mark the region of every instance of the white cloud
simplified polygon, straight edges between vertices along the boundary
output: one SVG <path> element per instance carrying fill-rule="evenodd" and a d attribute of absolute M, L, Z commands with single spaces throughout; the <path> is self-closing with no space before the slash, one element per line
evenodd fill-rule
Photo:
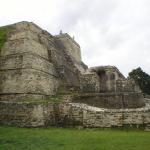
<path fill-rule="evenodd" d="M 90 66 L 107 65 L 116 65 L 125 75 L 134 68 L 141 66 L 144 70 L 150 74 L 150 61 L 149 57 L 150 53 L 150 16 L 149 18 L 150 10 L 150 0 L 92 0 L 41 0 L 1 0 L 0 19 L 0 26 L 16 22 L 25 20 L 34 22 L 51 33 L 54 34 L 58 34 L 60 29 L 71 34 L 75 36 L 76 41 L 80 44 L 82 49 L 83 61 Z"/>

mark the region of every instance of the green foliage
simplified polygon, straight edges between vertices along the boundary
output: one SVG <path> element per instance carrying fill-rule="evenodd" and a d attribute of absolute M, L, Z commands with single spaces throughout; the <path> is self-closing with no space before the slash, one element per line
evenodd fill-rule
<path fill-rule="evenodd" d="M 139 67 L 139 68 L 133 70 L 129 73 L 129 77 L 135 80 L 135 81 L 140 87 L 143 93 L 148 94 L 150 94 L 150 75 L 149 75 L 146 73 Z"/>
<path fill-rule="evenodd" d="M 22 103 L 26 103 L 35 104 L 42 104 L 55 103 L 59 103 L 63 102 L 63 97 L 60 95 L 56 95 L 52 96 L 46 99 L 29 99 L 21 100 Z M 18 102 L 20 102 L 19 100 Z"/>
<path fill-rule="evenodd" d="M 63 102 L 63 97 L 60 95 L 56 95 L 52 96 L 48 99 L 46 100 L 49 102 L 55 103 L 59 103 Z"/>
<path fill-rule="evenodd" d="M 0 50 L 6 41 L 7 35 L 7 29 L 9 28 L 5 27 L 0 27 Z"/>
<path fill-rule="evenodd" d="M 97 129 L 75 129 L 53 128 L 44 128 L 46 129 L 38 128 L 34 128 L 26 129 L 28 128 L 6 127 L 2 127 L 1 125 L 0 130 L 0 149 L 3 150 L 149 150 L 150 148 L 150 135 L 148 132 L 140 131 L 131 131 L 111 130 L 107 129 L 103 130 Z"/>
<path fill-rule="evenodd" d="M 77 90 L 72 87 L 73 88 L 65 87 L 62 86 L 58 88 L 57 95 L 64 95 L 68 94 L 66 95 L 70 94 L 68 95 L 73 95 L 78 93 L 78 90 Z"/>

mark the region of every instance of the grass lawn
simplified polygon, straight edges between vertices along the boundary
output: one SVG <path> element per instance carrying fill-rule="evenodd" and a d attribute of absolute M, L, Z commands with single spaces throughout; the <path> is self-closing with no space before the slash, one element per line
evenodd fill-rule
<path fill-rule="evenodd" d="M 44 128 L 46 129 L 40 128 L 32 128 L 32 129 L 12 127 L 5 127 L 1 126 L 0 129 L 0 150 L 150 150 L 150 132 L 138 131 L 109 130 L 109 129 L 105 130 L 95 129 L 80 129 L 82 130 L 74 129 L 50 128 Z"/>

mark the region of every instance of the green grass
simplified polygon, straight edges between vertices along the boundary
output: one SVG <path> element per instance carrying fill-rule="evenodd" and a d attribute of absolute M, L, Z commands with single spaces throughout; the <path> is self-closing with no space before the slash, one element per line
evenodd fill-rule
<path fill-rule="evenodd" d="M 90 129 L 80 129 L 82 130 L 74 129 L 52 128 L 44 128 L 46 129 L 40 128 L 33 128 L 29 129 L 25 128 L 9 127 L 2 127 L 1 125 L 0 130 L 0 150 L 150 150 L 150 134 L 149 132 L 139 131 L 130 131 L 112 130 L 106 129 L 108 130 Z"/>
<path fill-rule="evenodd" d="M 0 27 L 0 50 L 6 41 L 7 35 L 7 33 L 8 27 Z"/>

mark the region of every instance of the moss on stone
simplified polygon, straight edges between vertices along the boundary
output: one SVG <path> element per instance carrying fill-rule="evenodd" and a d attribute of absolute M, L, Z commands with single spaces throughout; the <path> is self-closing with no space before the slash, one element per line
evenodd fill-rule
<path fill-rule="evenodd" d="M 59 103 L 63 102 L 63 96 L 59 95 L 56 95 L 52 96 L 46 99 L 26 99 L 19 101 L 15 101 L 16 103 L 20 103 L 35 104 L 48 104 L 53 103 L 51 104 Z"/>
<path fill-rule="evenodd" d="M 79 91 L 73 88 L 61 87 L 60 86 L 57 90 L 56 96 L 70 95 L 75 95 L 79 93 Z"/>
<path fill-rule="evenodd" d="M 1 49 L 6 41 L 7 37 L 7 35 L 8 27 L 6 26 L 4 27 L 0 27 L 0 49 Z"/>

